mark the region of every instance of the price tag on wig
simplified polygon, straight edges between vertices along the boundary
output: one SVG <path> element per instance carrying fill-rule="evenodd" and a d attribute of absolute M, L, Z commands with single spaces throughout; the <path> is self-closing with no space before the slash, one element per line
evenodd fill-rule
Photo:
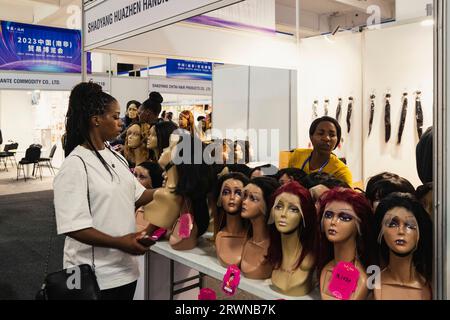
<path fill-rule="evenodd" d="M 334 268 L 332 272 L 332 277 L 328 287 L 329 292 L 337 299 L 344 300 L 349 300 L 352 294 L 356 290 L 358 282 L 359 276 L 359 272 L 355 266 L 351 263 L 345 262 L 339 262 Z"/>

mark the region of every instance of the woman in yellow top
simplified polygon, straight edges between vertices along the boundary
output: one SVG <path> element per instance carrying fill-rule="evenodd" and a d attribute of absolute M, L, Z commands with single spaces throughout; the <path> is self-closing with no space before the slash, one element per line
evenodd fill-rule
<path fill-rule="evenodd" d="M 352 174 L 348 167 L 335 155 L 332 152 L 339 144 L 341 137 L 341 128 L 338 122 L 333 118 L 325 116 L 317 119 L 311 124 L 309 131 L 310 138 L 314 149 L 296 149 L 290 157 L 289 167 L 298 168 L 302 169 L 305 173 L 322 172 L 330 174 L 352 186 Z"/>

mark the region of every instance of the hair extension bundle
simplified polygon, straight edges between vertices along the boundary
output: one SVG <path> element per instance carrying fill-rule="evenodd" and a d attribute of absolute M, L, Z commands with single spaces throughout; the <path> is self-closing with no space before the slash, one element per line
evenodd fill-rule
<path fill-rule="evenodd" d="M 329 104 L 330 100 L 326 99 L 324 103 L 324 116 L 328 116 L 329 112 Z"/>
<path fill-rule="evenodd" d="M 319 101 L 317 100 L 315 100 L 313 104 L 313 111 L 312 116 L 313 120 L 317 119 L 318 117 L 318 107 Z"/>
<path fill-rule="evenodd" d="M 416 105 L 415 112 L 417 128 L 418 135 L 419 139 L 422 137 L 423 131 L 423 123 L 424 119 L 421 101 L 421 91 L 417 91 L 416 94 Z"/>
<path fill-rule="evenodd" d="M 338 105 L 336 111 L 336 120 L 339 122 L 342 110 L 342 98 L 339 98 L 338 101 Z"/>
<path fill-rule="evenodd" d="M 407 99 L 408 94 L 404 92 L 403 96 L 402 100 L 403 100 L 402 104 L 402 108 L 400 124 L 398 134 L 398 140 L 397 144 L 400 144 L 402 139 L 402 135 L 404 130 L 407 113 L 408 103 L 408 97 Z"/>
<path fill-rule="evenodd" d="M 370 136 L 372 129 L 373 122 L 375 109 L 375 99 L 376 97 L 373 93 L 370 97 L 371 101 L 370 113 L 369 126 L 369 131 L 368 136 Z"/>
<path fill-rule="evenodd" d="M 386 94 L 385 113 L 385 121 L 384 119 L 385 125 L 385 141 L 386 143 L 390 140 L 391 132 L 390 110 L 391 108 L 390 101 L 391 95 L 392 94 Z"/>
<path fill-rule="evenodd" d="M 349 97 L 349 102 L 347 112 L 347 119 L 346 117 L 348 133 L 350 133 L 351 127 L 351 118 L 353 109 L 353 105 L 354 101 L 353 97 Z"/>

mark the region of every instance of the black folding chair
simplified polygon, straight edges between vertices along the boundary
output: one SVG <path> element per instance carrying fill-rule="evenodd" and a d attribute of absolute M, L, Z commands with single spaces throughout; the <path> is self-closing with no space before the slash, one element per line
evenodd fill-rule
<path fill-rule="evenodd" d="M 17 182 L 19 178 L 19 174 L 20 170 L 22 170 L 25 181 L 27 180 L 24 168 L 24 164 L 25 165 L 33 164 L 33 176 L 35 175 L 36 169 L 39 170 L 40 176 L 41 181 L 42 179 L 42 169 L 39 164 L 39 161 L 41 153 L 41 149 L 40 147 L 35 145 L 32 145 L 26 150 L 25 157 L 20 160 L 17 166 Z"/>
<path fill-rule="evenodd" d="M 7 171 L 7 160 L 9 159 L 13 167 L 15 162 L 17 168 L 17 162 L 15 156 L 16 152 L 18 148 L 18 143 L 10 143 L 12 144 L 7 144 L 4 146 L 4 150 L 1 152 L 0 153 L 0 161 L 2 161 L 4 163 L 6 171 Z M 13 160 L 14 158 L 14 162 L 13 164 Z"/>
<path fill-rule="evenodd" d="M 48 158 L 40 158 L 39 160 L 39 164 L 43 163 L 46 167 L 48 167 L 51 174 L 55 175 L 55 172 L 51 162 L 56 150 L 57 146 L 56 145 L 52 145 L 54 146 L 52 147 Z"/>

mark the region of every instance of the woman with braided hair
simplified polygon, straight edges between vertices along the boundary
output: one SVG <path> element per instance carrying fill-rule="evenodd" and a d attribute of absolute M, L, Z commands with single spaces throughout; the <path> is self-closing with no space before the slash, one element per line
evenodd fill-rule
<path fill-rule="evenodd" d="M 137 260 L 134 256 L 144 254 L 149 248 L 141 243 L 143 235 L 135 230 L 135 208 L 146 204 L 153 199 L 153 190 L 145 190 L 129 170 L 126 160 L 110 148 L 106 142 L 118 135 L 122 127 L 119 104 L 113 97 L 103 91 L 99 85 L 92 83 L 79 83 L 71 92 L 66 120 L 65 159 L 54 181 L 54 201 L 58 234 L 66 234 L 63 263 L 65 268 L 84 264 L 95 265 L 95 272 L 101 292 L 101 299 L 131 300 L 133 298 L 139 273 Z"/>

